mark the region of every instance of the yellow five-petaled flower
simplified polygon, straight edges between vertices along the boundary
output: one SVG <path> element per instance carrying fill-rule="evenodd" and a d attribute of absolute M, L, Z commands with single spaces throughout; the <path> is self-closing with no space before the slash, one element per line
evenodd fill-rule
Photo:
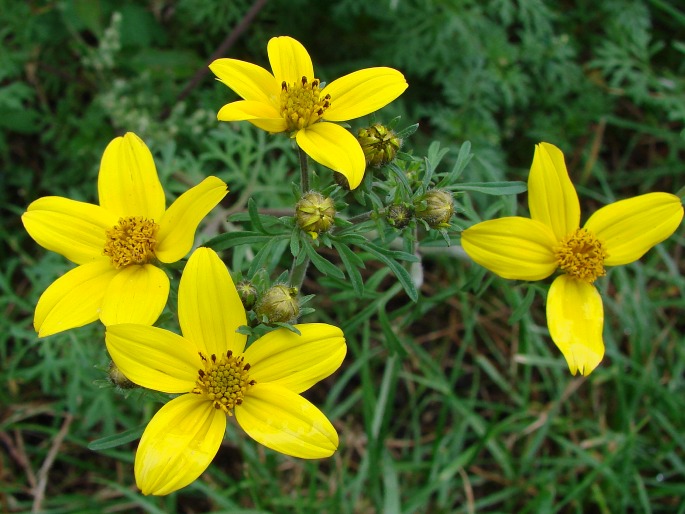
<path fill-rule="evenodd" d="M 602 334 L 604 314 L 601 296 L 593 284 L 596 278 L 605 275 L 605 267 L 631 263 L 643 256 L 648 250 L 674 233 L 683 218 L 683 207 L 679 197 L 666 193 L 651 193 L 616 202 L 597 210 L 580 229 L 580 206 L 576 191 L 569 177 L 562 152 L 556 146 L 541 142 L 536 148 L 528 182 L 530 218 L 508 217 L 479 223 L 462 232 L 462 247 L 473 260 L 505 279 L 542 280 L 558 270 L 562 273 L 552 282 L 547 299 L 547 322 L 552 339 L 565 357 L 572 374 L 589 374 L 602 360 L 604 353 Z"/>
<path fill-rule="evenodd" d="M 95 321 L 99 318 L 105 325 L 126 322 L 151 324 L 156 321 L 167 302 L 170 284 L 165 272 L 154 265 L 158 262 L 172 263 L 181 259 L 191 250 L 198 224 L 227 193 L 227 184 L 215 177 L 209 177 L 182 195 L 167 210 L 165 197 L 150 151 L 142 140 L 132 133 L 117 137 L 107 147 L 102 158 L 98 180 L 99 205 L 53 196 L 41 198 L 31 203 L 21 219 L 30 236 L 45 248 L 61 254 L 79 266 L 56 280 L 40 297 L 35 312 L 34 325 L 40 336 L 46 336 Z"/>
<path fill-rule="evenodd" d="M 330 325 L 316 323 L 296 325 L 301 335 L 280 328 L 263 336 L 246 349 L 246 336 L 237 332 L 238 327 L 247 323 L 244 309 L 228 270 L 213 250 L 199 247 L 190 257 L 181 278 L 178 295 L 178 316 L 183 336 L 155 327 L 130 324 L 107 326 L 106 344 L 112 358 L 121 372 L 132 381 L 144 387 L 168 393 L 185 393 L 169 402 L 156 413 L 144 432 L 135 457 L 136 482 L 144 494 L 166 495 L 191 483 L 206 469 L 216 454 L 223 439 L 228 415 L 235 414 L 236 421 L 252 438 L 270 448 L 288 455 L 309 459 L 329 457 L 338 447 L 338 433 L 322 412 L 299 394 L 338 369 L 346 353 L 346 345 L 341 329 Z"/>
<path fill-rule="evenodd" d="M 222 107 L 217 116 L 220 121 L 248 121 L 260 128 L 272 133 L 288 132 L 295 138 L 299 147 L 316 161 L 344 175 L 352 190 L 360 184 L 365 172 L 365 156 L 357 139 L 343 127 L 334 123 L 358 118 L 380 109 L 401 95 L 407 86 L 404 76 L 397 70 L 386 67 L 377 67 L 360 70 L 344 76 L 321 88 L 320 80 L 315 77 L 311 58 L 302 44 L 290 37 L 273 37 L 268 44 L 267 51 L 273 74 L 261 67 L 244 61 L 226 58 L 215 60 L 209 67 L 221 81 L 243 98 Z"/>

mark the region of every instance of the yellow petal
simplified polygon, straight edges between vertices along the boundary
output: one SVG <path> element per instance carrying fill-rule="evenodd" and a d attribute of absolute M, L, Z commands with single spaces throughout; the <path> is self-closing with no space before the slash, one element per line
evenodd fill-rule
<path fill-rule="evenodd" d="M 296 139 L 297 143 L 304 152 L 317 162 L 344 175 L 347 179 L 351 189 L 355 189 L 362 181 L 366 165 L 364 155 L 359 143 L 353 135 L 341 126 L 331 123 L 319 122 L 297 132 Z"/>
<path fill-rule="evenodd" d="M 267 50 L 269 59 L 276 81 L 280 85 L 284 81 L 289 84 L 300 81 L 304 75 L 310 82 L 314 77 L 313 64 L 307 51 L 302 44 L 290 37 L 285 36 L 271 38 L 267 46 Z"/>
<path fill-rule="evenodd" d="M 276 451 L 292 456 L 307 459 L 330 457 L 338 447 L 338 435 L 331 423 L 319 409 L 301 396 L 281 386 L 267 383 L 263 384 L 257 383 L 247 391 L 243 403 L 235 408 L 236 420 L 249 436 L 261 444 Z"/>
<path fill-rule="evenodd" d="M 517 217 L 507 217 L 481 222 L 463 231 L 461 235 L 461 244 L 466 253 L 477 263 L 504 278 L 523 280 L 541 280 L 551 275 L 558 268 L 553 249 L 557 242 L 550 228 L 542 223 L 527 218 Z"/>
<path fill-rule="evenodd" d="M 273 106 L 265 103 L 253 101 L 237 101 L 224 105 L 217 114 L 218 121 L 248 121 L 263 130 L 273 133 L 277 133 L 285 131 L 287 127 L 285 120 Z"/>
<path fill-rule="evenodd" d="M 148 425 L 141 439 L 135 458 L 135 472 L 136 482 L 143 494 L 165 495 L 189 485 L 204 472 L 218 452 L 225 433 L 226 423 L 226 415 L 220 410 L 214 409 L 211 403 L 201 397 L 191 394 L 186 394 L 170 401 L 157 412 Z"/>
<path fill-rule="evenodd" d="M 286 329 L 279 329 L 268 333 L 257 340 L 244 353 L 245 361 L 250 364 L 250 378 L 260 383 L 274 383 L 297 393 L 303 392 L 319 381 L 327 377 L 339 368 L 346 354 L 346 345 L 342 331 L 335 326 L 319 323 L 296 325 L 301 334 L 300 336 Z"/>
<path fill-rule="evenodd" d="M 179 286 L 178 301 L 178 310 L 180 326 L 184 337 L 194 342 L 206 356 L 225 354 L 229 349 L 235 354 L 242 353 L 246 342 L 246 336 L 236 332 L 237 327 L 247 324 L 245 310 L 226 266 L 214 251 L 208 248 L 198 248 L 190 257 L 183 272 Z"/>
<path fill-rule="evenodd" d="M 106 325 L 122 323 L 137 323 L 147 325 L 155 323 L 165 306 L 168 298 L 170 284 L 169 279 L 164 271 L 150 264 L 144 265 L 133 265 L 121 270 L 110 283 L 104 298 L 100 315 L 101 322 Z"/>
<path fill-rule="evenodd" d="M 536 146 L 535 153 L 528 180 L 528 201 L 532 219 L 537 220 L 551 227 L 557 239 L 560 240 L 578 228 L 580 221 L 580 208 L 577 193 L 569 177 L 562 152 L 555 146 L 548 143 L 541 143 Z"/>
<path fill-rule="evenodd" d="M 263 68 L 254 64 L 234 59 L 223 58 L 213 61 L 209 66 L 210 70 L 217 76 L 219 80 L 244 99 L 271 105 L 276 97 L 280 95 L 281 87 L 276 81 L 273 75 Z"/>
<path fill-rule="evenodd" d="M 165 197 L 151 153 L 143 141 L 133 133 L 129 132 L 123 137 L 118 137 L 111 141 L 105 150 L 101 162 L 98 180 L 98 189 L 100 205 L 113 213 L 118 217 L 140 216 L 157 221 L 164 214 L 165 204 Z"/>
<path fill-rule="evenodd" d="M 204 217 L 218 204 L 228 191 L 225 183 L 217 177 L 211 176 L 205 179 L 199 184 L 185 192 L 172 204 L 159 221 L 159 230 L 157 234 L 157 245 L 155 249 L 155 254 L 160 261 L 166 263 L 176 262 L 185 256 L 192 248 L 197 227 Z"/>
<path fill-rule="evenodd" d="M 627 264 L 639 259 L 651 248 L 671 236 L 680 224 L 683 217 L 683 208 L 680 198 L 672 194 L 656 192 L 642 195 L 610 204 L 596 211 L 585 224 L 585 228 L 595 234 L 606 246 L 608 256 L 605 260 L 605 265 L 612 266 Z"/>
<path fill-rule="evenodd" d="M 83 264 L 103 257 L 106 230 L 110 229 L 118 222 L 118 218 L 111 213 L 99 206 L 60 197 L 51 196 L 41 198 L 31 203 L 26 211 L 22 216 L 22 222 L 29 235 L 39 244 L 45 248 L 60 254 L 78 264 Z"/>
<path fill-rule="evenodd" d="M 104 295 L 110 282 L 119 271 L 112 267 L 108 259 L 102 259 L 90 263 L 84 264 L 66 273 L 51 284 L 41 296 L 37 304 L 34 319 L 34 325 L 40 338 L 66 330 L 88 324 L 98 319 Z"/>
<path fill-rule="evenodd" d="M 397 70 L 385 67 L 375 67 L 361 70 L 351 73 L 333 81 L 325 87 L 321 93 L 322 97 L 329 93 L 331 97 L 331 105 L 325 112 L 323 118 L 329 121 L 343 121 L 357 118 L 378 110 L 391 102 L 401 95 L 408 86 L 404 76 Z"/>
<path fill-rule="evenodd" d="M 603 308 L 601 296 L 592 284 L 572 278 L 567 275 L 561 275 L 555 279 L 550 288 L 547 300 L 547 321 L 551 337 L 564 356 L 573 375 L 578 371 L 583 375 L 589 375 L 601 361 L 604 354 L 604 346 L 602 337 L 603 321 Z"/>
<path fill-rule="evenodd" d="M 198 349 L 193 343 L 174 333 L 157 327 L 135 324 L 119 324 L 106 327 L 105 341 L 110 356 L 122 373 L 130 380 L 139 385 L 150 389 L 167 393 L 185 393 L 192 390 L 198 377 L 198 370 L 204 367 L 198 354 Z"/>

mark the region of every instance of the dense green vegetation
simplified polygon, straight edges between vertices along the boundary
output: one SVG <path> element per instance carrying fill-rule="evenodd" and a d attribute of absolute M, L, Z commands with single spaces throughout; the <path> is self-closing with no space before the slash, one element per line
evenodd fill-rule
<path fill-rule="evenodd" d="M 419 250 L 422 277 L 418 301 L 413 303 L 383 261 L 369 260 L 362 276 L 366 285 L 361 297 L 350 282 L 311 269 L 301 292 L 314 295 L 304 322 L 322 321 L 342 327 L 350 349 L 341 370 L 306 393 L 328 416 L 340 433 L 340 449 L 331 459 L 310 462 L 289 458 L 257 445 L 232 422 L 215 463 L 194 484 L 165 498 L 144 497 L 136 490 L 132 467 L 138 436 L 166 396 L 115 388 L 107 380 L 108 360 L 99 323 L 39 340 L 31 323 L 37 299 L 49 284 L 73 265 L 38 246 L 24 231 L 19 216 L 34 199 L 52 194 L 96 203 L 98 166 L 105 146 L 114 137 L 133 130 L 152 150 L 169 201 L 211 173 L 225 180 L 232 191 L 204 223 L 198 237 L 203 242 L 220 233 L 252 228 L 246 215 L 249 198 L 261 210 L 278 216 L 291 213 L 296 196 L 286 184 L 297 179 L 297 155 L 287 138 L 271 136 L 247 124 L 217 123 L 216 110 L 236 97 L 205 68 L 214 57 L 227 56 L 267 66 L 266 43 L 272 35 L 292 35 L 306 46 L 323 81 L 369 66 L 390 66 L 403 71 L 410 89 L 374 117 L 349 122 L 355 131 L 373 119 L 386 122 L 401 115 L 400 128 L 419 122 L 418 131 L 404 141 L 403 151 L 438 162 L 436 145 L 449 150 L 436 169 L 446 175 L 469 147 L 474 156 L 460 175 L 463 182 L 525 181 L 537 141 L 547 141 L 562 148 L 586 216 L 608 202 L 651 191 L 679 192 L 685 185 L 685 9 L 667 0 L 546 1 L 542 0 L 405 0 L 317 2 L 311 1 L 97 0 L 25 1 L 0 0 L 0 210 L 0 311 L 0 512 L 300 513 L 685 512 L 685 357 L 683 228 L 636 263 L 611 270 L 597 284 L 604 300 L 606 357 L 588 378 L 573 377 L 546 330 L 544 302 L 548 284 L 505 281 L 472 264 L 458 246 L 458 232 L 475 221 L 526 211 L 526 194 L 496 196 L 470 191 L 458 194 L 449 248 L 437 237 L 426 237 Z M 234 275 L 249 273 L 256 247 L 238 246 L 221 254 Z M 273 281 L 289 265 L 286 257 L 267 266 Z M 379 228 L 378 244 L 389 243 L 399 232 L 387 226 Z M 173 304 L 158 323 L 174 327 L 176 310 Z M 211 56 L 229 38 L 230 45 L 221 55 Z M 363 210 L 349 195 L 350 212 Z M 343 267 L 333 252 L 324 256 Z"/>

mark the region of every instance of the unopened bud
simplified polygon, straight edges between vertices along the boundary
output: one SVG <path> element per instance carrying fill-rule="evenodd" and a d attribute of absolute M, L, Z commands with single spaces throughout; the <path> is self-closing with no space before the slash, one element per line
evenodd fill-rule
<path fill-rule="evenodd" d="M 367 165 L 379 167 L 389 163 L 394 159 L 402 143 L 401 139 L 391 130 L 383 125 L 379 124 L 375 124 L 370 127 L 359 130 L 357 138 L 362 148 L 366 161 Z"/>
<path fill-rule="evenodd" d="M 350 190 L 350 187 L 349 182 L 346 176 L 339 172 L 334 172 L 334 180 L 339 186 L 348 191 Z"/>
<path fill-rule="evenodd" d="M 332 225 L 336 214 L 334 203 L 330 197 L 326 197 L 315 191 L 311 191 L 302 195 L 295 207 L 296 212 L 295 217 L 297 224 L 302 230 L 307 232 L 315 238 L 321 233 L 328 231 Z"/>
<path fill-rule="evenodd" d="M 411 210 L 406 204 L 394 204 L 387 208 L 385 216 L 388 223 L 398 229 L 403 229 L 409 224 L 413 217 Z"/>
<path fill-rule="evenodd" d="M 257 300 L 258 294 L 256 287 L 248 280 L 244 280 L 235 285 L 240 298 L 243 305 L 246 310 L 250 310 L 255 304 Z"/>
<path fill-rule="evenodd" d="M 108 374 L 108 378 L 112 384 L 122 389 L 132 389 L 138 387 L 135 383 L 128 379 L 120 370 L 113 361 L 109 364 Z"/>
<path fill-rule="evenodd" d="M 255 313 L 260 321 L 266 318 L 266 323 L 290 323 L 295 321 L 299 314 L 299 303 L 297 297 L 298 289 L 293 287 L 289 287 L 284 284 L 278 284 L 271 287 L 260 299 L 255 307 Z"/>
<path fill-rule="evenodd" d="M 438 189 L 434 189 L 428 191 L 416 205 L 415 213 L 416 217 L 421 219 L 427 223 L 430 227 L 435 229 L 448 228 L 450 219 L 454 213 L 454 200 L 452 194 L 448 191 Z"/>

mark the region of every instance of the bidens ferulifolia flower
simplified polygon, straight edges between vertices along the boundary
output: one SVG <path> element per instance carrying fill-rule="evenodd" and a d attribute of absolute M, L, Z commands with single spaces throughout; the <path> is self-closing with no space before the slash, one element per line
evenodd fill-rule
<path fill-rule="evenodd" d="M 220 121 L 247 121 L 262 129 L 272 133 L 289 132 L 303 151 L 316 161 L 344 175 L 352 190 L 360 184 L 365 170 L 365 156 L 357 139 L 343 127 L 334 123 L 358 118 L 380 109 L 401 95 L 407 86 L 404 76 L 397 70 L 386 67 L 369 68 L 350 73 L 321 88 L 319 79 L 315 77 L 311 58 L 302 44 L 287 36 L 273 38 L 268 42 L 267 51 L 273 74 L 256 65 L 238 60 L 225 58 L 216 60 L 209 66 L 218 79 L 244 99 L 223 106 L 217 116 Z"/>
<path fill-rule="evenodd" d="M 163 270 L 155 266 L 155 262 L 172 263 L 181 259 L 191 250 L 198 224 L 227 193 L 227 184 L 215 177 L 209 177 L 182 195 L 167 209 L 165 198 L 150 151 L 142 140 L 132 133 L 117 137 L 107 147 L 102 158 L 98 180 L 99 206 L 60 197 L 43 197 L 31 203 L 21 220 L 32 238 L 47 249 L 61 254 L 79 266 L 56 280 L 39 298 L 33 324 L 41 337 L 91 323 L 99 318 L 105 325 L 126 322 L 152 324 L 157 320 L 168 299 L 169 279 Z"/>
<path fill-rule="evenodd" d="M 228 415 L 235 414 L 236 420 L 249 436 L 269 448 L 288 455 L 309 459 L 328 457 L 338 448 L 338 437 L 334 428 L 322 412 L 299 394 L 338 369 L 346 353 L 345 340 L 340 329 L 331 325 L 314 323 L 295 325 L 302 335 L 280 328 L 265 335 L 245 349 L 246 337 L 235 330 L 248 322 L 238 293 L 224 264 L 212 249 L 198 248 L 189 259 L 181 278 L 178 295 L 178 315 L 183 336 L 155 327 L 129 324 L 107 326 L 106 342 L 109 353 L 119 369 L 132 381 L 144 387 L 167 393 L 185 393 L 169 402 L 156 413 L 144 432 L 135 457 L 136 482 L 144 494 L 166 495 L 189 484 L 206 469 L 216 454 L 223 439 Z"/>
<path fill-rule="evenodd" d="M 562 273 L 552 282 L 547 299 L 547 319 L 550 335 L 565 357 L 572 374 L 588 375 L 602 360 L 604 353 L 602 334 L 604 317 L 602 299 L 593 283 L 599 277 L 605 275 L 605 267 L 631 263 L 643 256 L 647 251 L 673 234 L 683 218 L 683 207 L 679 197 L 666 193 L 651 193 L 616 202 L 598 209 L 580 229 L 580 207 L 578 197 L 567 171 L 562 152 L 550 143 L 540 143 L 536 148 L 528 182 L 530 218 L 508 217 L 479 223 L 462 232 L 462 245 L 467 254 L 476 262 L 504 278 L 523 280 L 542 280 L 558 270 Z"/>

